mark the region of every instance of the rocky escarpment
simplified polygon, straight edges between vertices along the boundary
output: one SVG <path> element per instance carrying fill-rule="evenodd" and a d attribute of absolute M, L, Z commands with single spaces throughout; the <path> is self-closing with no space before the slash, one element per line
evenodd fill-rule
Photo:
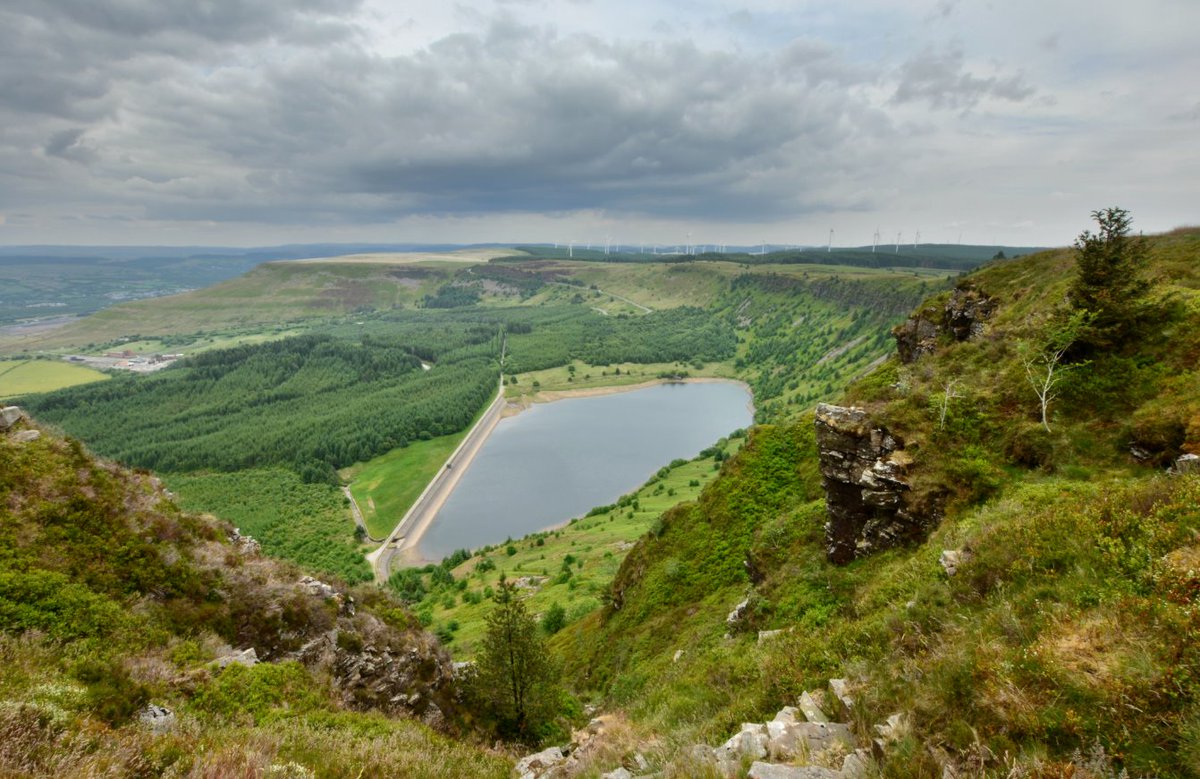
<path fill-rule="evenodd" d="M 892 330 L 901 361 L 907 364 L 935 351 L 942 339 L 944 333 L 956 341 L 965 341 L 982 335 L 986 322 L 996 310 L 997 304 L 996 300 L 983 291 L 971 286 L 955 288 L 943 306 L 926 306 Z"/>
<path fill-rule="evenodd" d="M 907 475 L 911 459 L 900 436 L 873 422 L 866 410 L 820 403 L 815 414 L 816 435 L 827 508 L 826 553 L 829 560 L 841 565 L 873 552 L 922 539 L 938 521 L 936 510 L 914 508 L 911 498 L 911 485 Z M 997 300 L 974 286 L 964 285 L 953 290 L 945 303 L 926 305 L 893 330 L 900 359 L 905 365 L 933 352 L 947 339 L 960 342 L 979 337 L 997 308 Z"/>
<path fill-rule="evenodd" d="M 379 711 L 419 719 L 434 727 L 452 729 L 462 713 L 451 658 L 437 640 L 382 590 L 371 587 L 348 588 L 341 582 L 328 583 L 303 574 L 298 568 L 264 555 L 256 541 L 217 519 L 180 512 L 159 479 L 92 458 L 77 442 L 63 440 L 43 430 L 17 407 L 0 408 L 0 528 L 22 543 L 7 551 L 19 561 L 6 567 L 33 582 L 49 576 L 106 603 L 137 602 L 136 617 L 113 606 L 114 612 L 167 636 L 179 628 L 214 658 L 193 668 L 187 683 L 144 712 L 160 727 L 171 710 L 161 704 L 188 697 L 194 684 L 211 678 L 227 666 L 296 661 L 324 681 L 347 709 Z M 77 531 L 63 535 L 58 512 L 46 507 L 70 506 Z M 25 607 L 28 614 L 54 613 L 52 606 L 33 601 Z M 156 669 L 156 661 L 129 662 L 136 669 Z M 121 550 L 121 554 L 95 554 L 94 550 Z"/>
<path fill-rule="evenodd" d="M 821 403 L 814 416 L 821 474 L 826 495 L 827 521 L 825 528 L 827 557 L 833 563 L 844 564 L 865 555 L 922 538 L 936 522 L 933 518 L 919 515 L 909 504 L 910 484 L 905 476 L 911 461 L 900 438 L 872 421 L 867 410 Z"/>

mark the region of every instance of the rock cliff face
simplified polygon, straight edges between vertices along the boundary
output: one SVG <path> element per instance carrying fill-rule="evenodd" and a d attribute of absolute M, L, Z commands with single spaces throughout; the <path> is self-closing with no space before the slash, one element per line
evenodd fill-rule
<path fill-rule="evenodd" d="M 934 524 L 933 519 L 918 516 L 911 510 L 907 499 L 910 487 L 905 475 L 910 459 L 904 448 L 904 442 L 881 426 L 873 424 L 867 411 L 821 403 L 817 407 L 815 421 L 821 473 L 826 494 L 827 520 L 825 528 L 827 557 L 831 562 L 843 564 L 876 551 L 920 539 Z"/>
<path fill-rule="evenodd" d="M 907 364 L 935 351 L 943 333 L 948 333 L 955 341 L 965 341 L 978 336 L 982 333 L 986 322 L 996 310 L 996 300 L 986 293 L 973 287 L 962 287 L 954 290 L 949 299 L 941 309 L 931 308 L 922 309 L 892 330 L 901 360 Z"/>

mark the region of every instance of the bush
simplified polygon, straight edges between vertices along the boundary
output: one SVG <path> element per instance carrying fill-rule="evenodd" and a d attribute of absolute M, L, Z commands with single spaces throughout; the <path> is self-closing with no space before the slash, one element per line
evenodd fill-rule
<path fill-rule="evenodd" d="M 257 724 L 270 717 L 299 715 L 327 708 L 327 703 L 302 665 L 295 662 L 263 663 L 248 667 L 235 663 L 230 665 L 197 691 L 190 704 L 191 709 L 203 716 L 218 719 L 237 721 L 249 719 Z"/>
<path fill-rule="evenodd" d="M 566 611 L 558 602 L 554 602 L 541 618 L 541 627 L 548 635 L 552 635 L 560 631 L 566 624 Z"/>
<path fill-rule="evenodd" d="M 96 716 L 112 726 L 120 725 L 132 719 L 146 704 L 149 698 L 148 689 L 133 680 L 126 669 L 114 661 L 92 660 L 82 661 L 74 670 L 73 676 L 87 686 L 86 705 Z"/>

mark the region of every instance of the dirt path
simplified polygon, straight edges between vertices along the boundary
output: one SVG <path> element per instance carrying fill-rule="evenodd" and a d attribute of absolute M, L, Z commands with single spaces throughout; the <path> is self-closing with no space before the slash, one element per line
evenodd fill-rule
<path fill-rule="evenodd" d="M 650 313 L 654 310 L 621 295 L 603 290 L 598 288 L 584 287 L 577 285 L 568 284 L 561 282 L 545 282 L 549 284 L 566 287 L 578 291 L 593 291 L 627 303 L 639 309 L 644 313 Z M 607 315 L 607 312 L 600 312 Z"/>
<path fill-rule="evenodd" d="M 361 511 L 349 487 L 343 485 L 342 490 L 349 503 L 354 520 L 357 526 L 362 529 L 364 537 L 371 542 L 376 543 L 382 543 L 385 539 L 373 537 L 366 525 Z"/>

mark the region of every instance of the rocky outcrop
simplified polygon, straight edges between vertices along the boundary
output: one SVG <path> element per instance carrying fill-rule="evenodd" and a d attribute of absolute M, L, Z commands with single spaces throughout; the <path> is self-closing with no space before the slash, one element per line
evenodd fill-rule
<path fill-rule="evenodd" d="M 903 363 L 912 363 L 924 355 L 935 351 L 944 333 L 956 341 L 965 341 L 982 335 L 986 322 L 995 312 L 997 305 L 996 300 L 983 291 L 968 285 L 954 290 L 942 308 L 924 308 L 893 329 L 892 333 L 896 341 L 898 353 Z"/>
<path fill-rule="evenodd" d="M 441 729 L 447 726 L 446 715 L 455 707 L 455 670 L 448 657 L 425 635 L 399 632 L 390 628 L 371 613 L 360 613 L 351 618 L 343 615 L 336 628 L 314 638 L 294 654 L 296 658 L 308 666 L 323 669 L 332 679 L 334 687 L 347 707 L 362 710 L 370 709 L 416 717 L 432 727 Z"/>
<path fill-rule="evenodd" d="M 1194 454 L 1188 453 L 1182 455 L 1176 459 L 1170 471 L 1174 475 L 1179 475 L 1200 473 L 1200 456 Z"/>
<path fill-rule="evenodd" d="M 826 555 L 831 562 L 843 564 L 876 551 L 918 540 L 926 534 L 935 522 L 913 512 L 908 505 L 909 484 L 905 476 L 910 462 L 902 440 L 881 426 L 875 425 L 865 409 L 818 404 L 815 417 L 816 436 L 827 506 Z"/>
<path fill-rule="evenodd" d="M 986 321 L 994 314 L 997 306 L 996 300 L 984 292 L 973 287 L 962 287 L 954 290 L 944 308 L 944 323 L 953 338 L 960 342 L 976 338 L 983 333 Z"/>
<path fill-rule="evenodd" d="M 872 750 L 860 748 L 850 725 L 844 722 L 831 722 L 818 703 L 827 697 L 821 690 L 803 693 L 798 707 L 784 706 L 769 723 L 744 723 L 737 733 L 715 749 L 699 743 L 689 750 L 689 757 L 698 764 L 709 766 L 710 771 L 725 777 L 739 776 L 745 760 L 753 761 L 748 776 L 763 779 L 863 779 L 876 771 Z M 830 680 L 830 698 L 836 702 L 845 695 L 846 681 Z M 849 720 L 849 708 L 842 711 Z"/>

